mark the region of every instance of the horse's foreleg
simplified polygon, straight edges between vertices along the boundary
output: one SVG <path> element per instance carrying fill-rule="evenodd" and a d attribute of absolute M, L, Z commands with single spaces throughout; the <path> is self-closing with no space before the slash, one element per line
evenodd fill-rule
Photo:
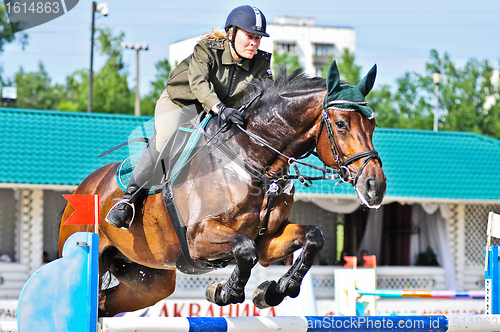
<path fill-rule="evenodd" d="M 191 255 L 199 260 L 208 261 L 218 259 L 225 259 L 234 257 L 237 265 L 228 280 L 210 285 L 206 291 L 206 299 L 211 302 L 222 306 L 234 303 L 242 303 L 245 299 L 245 294 L 244 290 L 250 276 L 251 270 L 257 262 L 257 251 L 254 241 L 249 238 L 234 231 L 218 223 L 204 226 L 204 232 L 197 237 L 190 249 Z"/>
<path fill-rule="evenodd" d="M 257 261 L 256 251 L 254 242 L 246 236 L 240 235 L 234 250 L 234 255 L 237 264 L 228 280 L 219 283 L 215 283 L 209 286 L 206 291 L 206 297 L 208 301 L 215 303 L 221 306 L 227 305 L 233 303 L 242 303 L 245 299 L 245 287 L 250 277 L 252 268 L 256 265 Z"/>
<path fill-rule="evenodd" d="M 286 224 L 277 234 L 274 238 L 266 239 L 259 243 L 258 250 L 260 260 L 262 265 L 267 265 L 271 262 L 277 259 L 284 258 L 299 248 L 304 248 L 301 254 L 295 261 L 286 274 L 281 277 L 277 282 L 273 281 L 266 281 L 259 286 L 254 294 L 253 299 L 254 304 L 261 309 L 277 305 L 282 302 L 286 296 L 295 297 L 299 294 L 302 280 L 313 264 L 316 257 L 321 250 L 324 244 L 324 237 L 320 229 L 314 225 L 307 226 L 291 224 Z"/>

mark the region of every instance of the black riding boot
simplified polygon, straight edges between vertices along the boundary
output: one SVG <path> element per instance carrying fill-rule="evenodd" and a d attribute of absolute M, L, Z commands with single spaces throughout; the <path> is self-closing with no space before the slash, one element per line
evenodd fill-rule
<path fill-rule="evenodd" d="M 121 200 L 112 207 L 105 218 L 105 221 L 118 228 L 128 229 L 134 218 L 135 214 L 135 205 L 136 203 L 140 204 L 146 196 L 152 184 L 153 174 L 155 164 L 158 158 L 159 154 L 155 147 L 156 143 L 155 136 L 153 136 L 149 142 L 149 143 L 141 155 L 133 172 L 129 183 L 122 200 Z"/>

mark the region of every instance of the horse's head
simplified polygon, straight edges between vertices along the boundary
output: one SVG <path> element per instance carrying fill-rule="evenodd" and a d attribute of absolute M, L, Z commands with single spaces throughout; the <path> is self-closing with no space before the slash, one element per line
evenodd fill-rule
<path fill-rule="evenodd" d="M 376 123 L 371 109 L 364 98 L 372 88 L 375 80 L 376 72 L 376 65 L 372 68 L 362 81 L 355 86 L 351 86 L 347 84 L 341 84 L 338 69 L 334 61 L 329 68 L 327 79 L 327 90 L 323 104 L 323 113 L 317 139 L 317 152 L 320 159 L 328 166 L 338 168 L 343 181 L 352 183 L 361 202 L 369 208 L 378 208 L 382 202 L 386 189 L 386 178 L 382 169 L 382 163 L 373 146 L 372 139 Z"/>

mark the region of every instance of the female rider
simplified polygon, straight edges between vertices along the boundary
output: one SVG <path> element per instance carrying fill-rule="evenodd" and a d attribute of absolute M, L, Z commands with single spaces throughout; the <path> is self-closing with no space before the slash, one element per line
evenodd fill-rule
<path fill-rule="evenodd" d="M 261 36 L 270 37 L 266 32 L 266 20 L 263 14 L 258 8 L 246 5 L 238 7 L 231 11 L 226 20 L 225 29 L 226 34 L 215 32 L 205 37 L 196 45 L 192 54 L 178 65 L 172 72 L 165 89 L 157 102 L 155 109 L 155 132 L 137 163 L 123 198 L 111 208 L 106 217 L 107 222 L 118 228 L 128 229 L 135 216 L 135 204 L 142 202 L 151 185 L 154 166 L 164 145 L 180 124 L 187 122 L 203 111 L 215 113 L 226 123 L 243 124 L 245 117 L 234 108 L 242 98 L 245 87 L 253 78 L 270 77 L 270 54 L 259 50 Z"/>

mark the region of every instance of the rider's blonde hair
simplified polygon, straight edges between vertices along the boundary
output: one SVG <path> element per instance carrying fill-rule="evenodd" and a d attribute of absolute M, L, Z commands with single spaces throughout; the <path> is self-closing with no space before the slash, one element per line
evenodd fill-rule
<path fill-rule="evenodd" d="M 204 40 L 216 38 L 221 38 L 225 39 L 227 35 L 226 35 L 225 31 L 223 31 L 217 30 L 212 28 L 212 32 L 204 34 L 201 40 Z"/>

